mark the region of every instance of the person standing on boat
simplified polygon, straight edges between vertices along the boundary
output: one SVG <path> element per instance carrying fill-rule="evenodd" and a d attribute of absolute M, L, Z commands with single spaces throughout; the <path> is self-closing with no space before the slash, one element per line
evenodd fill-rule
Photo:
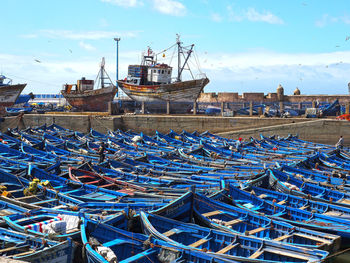
<path fill-rule="evenodd" d="M 242 143 L 242 139 L 243 138 L 239 137 L 237 142 L 236 143 L 236 148 L 237 152 L 241 152 Z"/>
<path fill-rule="evenodd" d="M 335 146 L 337 149 L 343 149 L 343 147 L 344 141 L 343 136 L 340 136 L 339 140 L 338 141 Z"/>
<path fill-rule="evenodd" d="M 106 146 L 104 142 L 102 142 L 100 146 L 98 151 L 99 157 L 99 163 L 102 163 L 104 161 L 105 157 L 105 152 L 104 154 L 106 147 Z"/>

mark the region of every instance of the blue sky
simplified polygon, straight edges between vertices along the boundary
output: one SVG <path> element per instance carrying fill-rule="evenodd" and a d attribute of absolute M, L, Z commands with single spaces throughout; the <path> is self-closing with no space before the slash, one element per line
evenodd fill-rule
<path fill-rule="evenodd" d="M 185 44 L 194 43 L 202 71 L 212 80 L 205 89 L 206 92 L 274 92 L 279 84 L 283 85 L 287 94 L 291 94 L 297 85 L 304 94 L 347 94 L 350 80 L 350 3 L 345 0 L 328 1 L 324 0 L 312 1 L 295 0 L 283 1 L 274 0 L 269 1 L 183 0 L 52 0 L 48 1 L 34 0 L 2 0 L 2 30 L 0 46 L 0 71 L 17 82 L 28 82 L 25 92 L 44 93 L 58 93 L 64 83 L 74 83 L 83 76 L 94 79 L 98 71 L 101 57 L 105 57 L 107 71 L 114 82 L 115 78 L 115 46 L 114 37 L 121 37 L 119 68 L 120 78 L 125 78 L 128 64 L 138 64 L 142 53 L 148 45 L 157 52 L 174 44 L 177 32 Z M 171 52 L 167 52 L 165 59 L 171 59 Z"/>

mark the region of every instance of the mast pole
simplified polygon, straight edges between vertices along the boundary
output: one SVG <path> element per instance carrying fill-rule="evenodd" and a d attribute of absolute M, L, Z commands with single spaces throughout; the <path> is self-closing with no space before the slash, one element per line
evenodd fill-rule
<path fill-rule="evenodd" d="M 100 74 L 101 80 L 101 88 L 104 88 L 104 66 L 105 62 L 104 57 L 102 59 L 100 72 L 101 76 Z"/>
<path fill-rule="evenodd" d="M 118 87 L 118 83 L 117 82 L 119 78 L 119 71 L 118 73 L 119 69 L 119 44 L 120 38 L 114 38 L 114 39 L 116 42 L 116 87 Z M 117 97 L 119 96 L 118 92 L 118 88 L 117 91 L 116 95 Z"/>
<path fill-rule="evenodd" d="M 178 72 L 177 81 L 181 81 L 181 59 L 180 54 L 181 50 L 180 52 L 181 47 L 180 36 L 181 35 L 177 34 L 177 38 L 178 52 Z"/>
<path fill-rule="evenodd" d="M 190 50 L 189 49 L 188 54 L 186 58 L 185 57 L 185 61 L 183 65 L 180 70 L 180 75 L 181 75 L 184 68 L 193 50 L 194 44 L 192 44 Z"/>

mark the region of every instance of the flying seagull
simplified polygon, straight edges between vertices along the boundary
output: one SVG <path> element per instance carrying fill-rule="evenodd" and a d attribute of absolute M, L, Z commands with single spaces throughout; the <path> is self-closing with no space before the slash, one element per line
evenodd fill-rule
<path fill-rule="evenodd" d="M 41 61 L 37 59 L 35 59 L 33 60 L 39 63 L 41 63 Z"/>

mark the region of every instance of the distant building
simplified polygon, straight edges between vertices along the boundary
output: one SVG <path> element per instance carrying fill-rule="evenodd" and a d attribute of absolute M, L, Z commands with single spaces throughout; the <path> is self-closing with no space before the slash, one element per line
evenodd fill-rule
<path fill-rule="evenodd" d="M 30 100 L 29 103 L 31 104 L 35 103 L 40 104 L 46 104 L 44 105 L 51 104 L 61 106 L 68 105 L 66 100 L 65 99 L 62 95 L 63 94 L 34 94 L 35 98 Z"/>

